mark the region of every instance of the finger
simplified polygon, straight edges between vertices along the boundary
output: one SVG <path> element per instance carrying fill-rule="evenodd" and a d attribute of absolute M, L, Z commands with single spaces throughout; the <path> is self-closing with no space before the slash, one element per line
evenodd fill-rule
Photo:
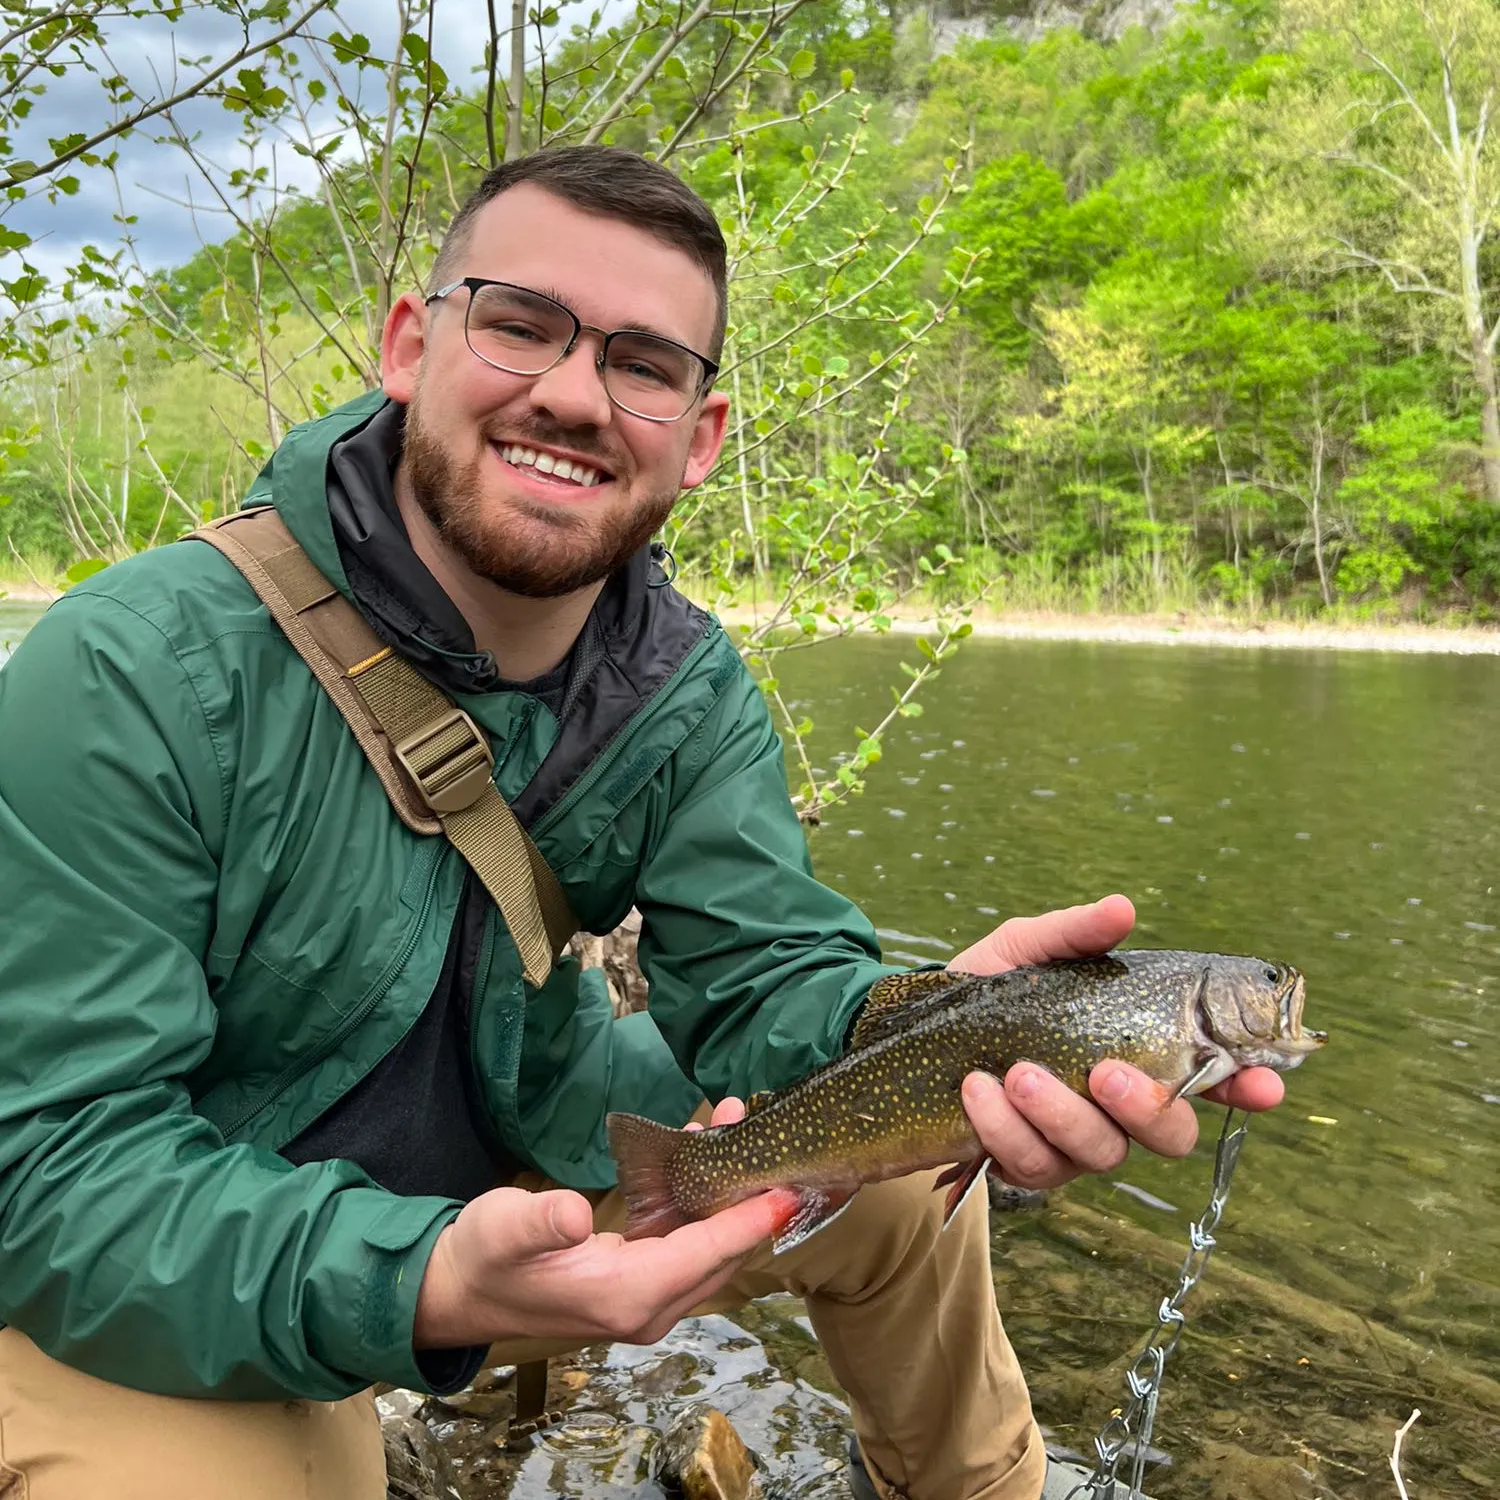
<path fill-rule="evenodd" d="M 1046 1139 L 1017 1108 L 997 1079 L 986 1073 L 973 1072 L 964 1079 L 962 1090 L 963 1105 L 977 1136 L 1003 1179 L 1017 1186 L 1040 1188 L 1059 1186 L 1079 1175 L 1080 1169 Z"/>
<path fill-rule="evenodd" d="M 1011 918 L 985 938 L 953 959 L 948 968 L 959 972 L 994 973 L 1019 966 L 1059 959 L 1088 956 L 1109 950 L 1125 938 L 1135 922 L 1134 905 L 1123 895 L 1113 894 L 1098 901 L 1032 917 Z"/>
<path fill-rule="evenodd" d="M 1006 1097 L 1053 1148 L 1064 1156 L 1076 1171 L 1099 1173 L 1113 1171 L 1124 1161 L 1129 1149 L 1129 1138 L 1118 1123 L 1091 1101 L 1082 1097 L 1047 1070 L 1030 1063 L 1018 1063 L 1008 1071 L 1005 1080 Z"/>
<path fill-rule="evenodd" d="M 589 1239 L 593 1231 L 593 1212 L 588 1200 L 578 1193 L 567 1190 L 520 1192 L 518 1204 L 506 1206 L 508 1210 L 503 1219 L 505 1242 L 502 1251 L 506 1259 L 522 1260 L 580 1245 Z"/>
<path fill-rule="evenodd" d="M 1281 1075 L 1266 1067 L 1253 1067 L 1239 1071 L 1224 1082 L 1205 1092 L 1204 1097 L 1222 1105 L 1247 1111 L 1257 1112 L 1274 1108 L 1283 1101 L 1285 1088 Z"/>
<path fill-rule="evenodd" d="M 713 1110 L 711 1124 L 715 1126 L 736 1123 L 745 1116 L 746 1110 L 744 1102 L 739 1098 L 731 1096 L 720 1101 Z"/>
<path fill-rule="evenodd" d="M 1090 1074 L 1089 1085 L 1092 1096 L 1132 1138 L 1158 1154 L 1171 1157 L 1185 1156 L 1192 1150 L 1197 1138 L 1197 1118 L 1187 1099 L 1172 1100 L 1170 1090 L 1136 1069 L 1118 1061 L 1107 1060 L 1096 1065 Z"/>
<path fill-rule="evenodd" d="M 798 1195 L 788 1189 L 772 1189 L 696 1222 L 689 1223 L 659 1239 L 631 1242 L 641 1259 L 644 1274 L 651 1276 L 661 1304 L 668 1307 L 697 1294 L 697 1289 L 711 1279 L 732 1274 L 744 1256 L 766 1240 L 775 1237 L 798 1210 Z"/>

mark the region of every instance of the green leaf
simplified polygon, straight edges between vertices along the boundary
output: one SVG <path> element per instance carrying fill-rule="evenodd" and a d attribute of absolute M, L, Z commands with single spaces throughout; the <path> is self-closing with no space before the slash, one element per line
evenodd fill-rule
<path fill-rule="evenodd" d="M 103 570 L 108 566 L 108 562 L 98 558 L 86 558 L 78 561 L 68 568 L 64 576 L 69 585 L 75 585 Z"/>
<path fill-rule="evenodd" d="M 789 62 L 788 71 L 793 78 L 799 79 L 809 77 L 813 72 L 816 65 L 816 56 L 810 49 L 804 49 L 798 51 Z"/>
<path fill-rule="evenodd" d="M 661 69 L 662 76 L 684 80 L 689 76 L 685 64 L 677 55 L 671 55 L 666 60 Z"/>
<path fill-rule="evenodd" d="M 855 81 L 855 75 L 853 70 L 849 68 L 844 68 L 840 74 L 840 85 L 846 91 L 852 89 Z"/>

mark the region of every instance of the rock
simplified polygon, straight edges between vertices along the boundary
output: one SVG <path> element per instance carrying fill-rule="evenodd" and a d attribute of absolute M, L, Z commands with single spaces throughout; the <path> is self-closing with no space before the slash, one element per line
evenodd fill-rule
<path fill-rule="evenodd" d="M 508 1385 L 514 1379 L 516 1372 L 516 1365 L 500 1365 L 480 1370 L 471 1383 L 469 1388 L 477 1392 L 487 1393 Z"/>
<path fill-rule="evenodd" d="M 436 1439 L 424 1424 L 409 1416 L 382 1418 L 381 1426 L 387 1473 L 387 1500 L 462 1500 L 452 1465 Z"/>
<path fill-rule="evenodd" d="M 376 1406 L 381 1419 L 403 1417 L 412 1418 L 417 1417 L 426 1400 L 425 1396 L 404 1388 L 394 1388 L 376 1397 Z"/>
<path fill-rule="evenodd" d="M 637 951 L 642 919 L 640 913 L 632 908 L 618 928 L 603 938 L 584 933 L 576 935 L 570 942 L 570 949 L 578 957 L 583 968 L 603 968 L 615 1014 L 619 1016 L 645 1010 L 648 987 L 638 964 Z"/>
<path fill-rule="evenodd" d="M 990 1207 L 992 1211 L 1007 1213 L 1044 1207 L 1049 1199 L 1045 1190 L 1032 1190 L 1014 1186 L 990 1173 L 987 1180 Z"/>
<path fill-rule="evenodd" d="M 756 1461 L 724 1413 L 704 1403 L 695 1403 L 681 1410 L 661 1439 L 656 1477 L 679 1488 L 687 1500 L 762 1500 L 763 1492 L 758 1476 Z"/>

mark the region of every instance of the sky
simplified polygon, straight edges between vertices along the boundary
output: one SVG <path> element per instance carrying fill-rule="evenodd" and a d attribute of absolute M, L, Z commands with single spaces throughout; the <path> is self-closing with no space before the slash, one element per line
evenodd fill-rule
<path fill-rule="evenodd" d="M 4 223 L 32 235 L 36 243 L 26 253 L 31 262 L 55 280 L 89 242 L 109 252 L 119 245 L 123 231 L 114 217 L 122 211 L 139 216 L 131 230 L 142 265 L 150 270 L 186 261 L 203 242 L 224 239 L 232 230 L 211 191 L 180 148 L 155 141 L 164 128 L 155 120 L 115 145 L 121 155 L 115 181 L 104 170 L 76 169 L 80 192 L 52 203 L 38 195 L 9 209 Z M 231 55 L 241 44 L 241 29 L 231 16 L 189 10 L 176 24 L 157 19 L 118 24 L 108 38 L 110 65 L 150 99 L 171 91 L 174 58 Z M 46 159 L 48 138 L 99 127 L 112 116 L 95 76 L 76 66 L 52 81 L 13 137 L 17 159 Z M 485 0 L 435 0 L 434 55 L 457 89 L 475 87 L 489 33 Z M 215 101 L 195 100 L 177 110 L 178 123 L 195 137 L 198 150 L 226 171 L 245 164 L 240 117 Z M 396 33 L 396 0 L 343 0 L 335 16 L 320 12 L 312 28 L 323 36 L 335 29 L 368 36 L 373 54 L 386 57 Z M 362 90 L 355 97 L 375 116 L 383 113 L 383 83 L 379 72 L 341 69 L 344 88 Z M 282 143 L 274 154 L 277 177 L 284 185 L 311 186 L 316 178 L 312 166 Z M 586 21 L 597 4 L 610 20 L 625 9 L 624 0 L 563 0 L 561 29 Z M 0 257 L 0 275 L 14 275 L 18 264 L 14 255 Z M 511 12 L 507 0 L 493 0 L 502 27 Z M 293 0 L 295 15 L 307 2 Z"/>

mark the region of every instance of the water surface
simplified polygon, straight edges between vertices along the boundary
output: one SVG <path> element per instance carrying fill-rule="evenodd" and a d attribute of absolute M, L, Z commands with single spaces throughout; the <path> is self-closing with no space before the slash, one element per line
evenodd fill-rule
<path fill-rule="evenodd" d="M 1135 944 L 1249 952 L 1295 964 L 1308 975 L 1307 1023 L 1331 1032 L 1329 1046 L 1289 1079 L 1286 1105 L 1254 1122 L 1221 1237 L 1224 1258 L 1259 1281 L 1234 1284 L 1263 1326 L 1224 1328 L 1233 1343 L 1205 1351 L 1184 1398 L 1203 1425 L 1214 1398 L 1232 1415 L 1255 1374 L 1276 1366 L 1260 1431 L 1234 1440 L 1247 1452 L 1291 1455 L 1268 1493 L 1325 1493 L 1287 1486 L 1297 1465 L 1340 1496 L 1390 1494 L 1389 1436 L 1414 1404 L 1430 1408 L 1406 1450 L 1425 1496 L 1474 1494 L 1460 1467 L 1500 1491 L 1500 1386 L 1447 1389 L 1401 1362 L 1493 1376 L 1500 1365 L 1500 940 L 1499 795 L 1493 750 L 1500 736 L 1500 668 L 1491 658 L 996 641 L 971 643 L 945 669 L 920 718 L 898 722 L 864 796 L 831 814 L 812 840 L 818 872 L 867 908 L 895 958 L 946 959 L 1009 914 L 1034 912 L 1121 890 L 1138 903 Z M 1122 1299 L 1108 1314 L 1126 1317 L 1128 1285 L 1143 1316 L 1172 1282 L 1139 1261 L 1157 1234 L 1181 1245 L 1207 1194 L 1208 1149 L 1187 1164 L 1136 1154 L 1112 1180 L 1077 1184 L 1055 1199 L 1056 1212 L 996 1239 L 1002 1292 L 1017 1260 L 1030 1270 L 1008 1293 L 1028 1314 L 1018 1336 L 1044 1410 L 1069 1404 L 1038 1361 L 1123 1356 L 1131 1332 L 1084 1328 L 1070 1352 L 1050 1348 L 1059 1326 L 1100 1312 L 1074 1299 Z M 830 761 L 842 748 L 836 726 L 878 719 L 911 641 L 838 642 L 777 663 L 782 685 L 829 731 L 816 747 Z M 1298 1351 L 1323 1307 L 1400 1334 L 1412 1347 L 1369 1336 Z M 1104 1286 L 1078 1265 L 1110 1256 L 1104 1214 L 1125 1219 L 1148 1237 L 1115 1236 L 1136 1257 Z M 1357 1450 L 1363 1477 L 1306 1458 L 1332 1432 L 1329 1455 Z M 1161 1493 L 1214 1494 L 1205 1478 Z M 1220 1112 L 1200 1105 L 1210 1145 Z M 1244 1479 L 1223 1493 L 1259 1493 Z"/>
<path fill-rule="evenodd" d="M 1500 666 L 1490 657 L 994 641 L 969 643 L 925 697 L 925 715 L 897 723 L 864 796 L 831 813 L 812 839 L 818 872 L 866 907 L 896 961 L 944 960 L 1004 918 L 1124 890 L 1140 910 L 1134 944 L 1246 951 L 1298 965 L 1308 976 L 1308 1023 L 1331 1032 L 1329 1046 L 1289 1079 L 1286 1105 L 1254 1122 L 1207 1281 L 1189 1302 L 1190 1327 L 1170 1371 L 1156 1440 L 1175 1460 L 1151 1480 L 1158 1498 L 1382 1500 L 1395 1492 L 1387 1465 L 1392 1433 L 1415 1405 L 1424 1416 L 1404 1447 L 1406 1481 L 1427 1500 L 1500 1492 L 1500 1018 L 1500 881 L 1495 747 L 1500 741 Z M 1184 1253 L 1187 1223 L 1203 1209 L 1217 1110 L 1201 1105 L 1205 1142 L 1187 1163 L 1136 1155 L 1111 1178 L 1073 1184 L 1039 1214 L 995 1218 L 996 1287 L 1044 1422 L 1079 1448 L 1123 1392 L 1122 1372 Z M 842 726 L 880 719 L 911 641 L 865 639 L 819 646 L 777 664 L 784 691 L 815 719 L 814 754 L 830 766 L 847 747 Z M 763 1308 L 745 1320 L 797 1377 L 820 1378 L 794 1317 Z M 0 654 L 41 609 L 0 601 Z"/>

